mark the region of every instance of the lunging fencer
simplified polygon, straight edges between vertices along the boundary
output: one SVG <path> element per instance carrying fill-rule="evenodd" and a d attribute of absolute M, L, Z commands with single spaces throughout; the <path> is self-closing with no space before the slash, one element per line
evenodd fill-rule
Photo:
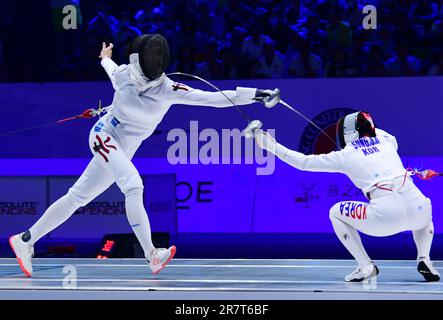
<path fill-rule="evenodd" d="M 417 262 L 417 270 L 428 281 L 439 281 L 440 277 L 438 271 L 434 268 L 430 259 L 430 252 L 434 231 L 431 201 L 415 185 L 407 170 L 405 169 L 397 152 L 398 147 L 396 138 L 386 132 L 375 127 L 374 122 L 369 113 L 361 111 L 350 114 L 339 120 L 337 124 L 337 144 L 340 150 L 320 155 L 307 155 L 291 150 L 280 144 L 270 135 L 260 130 L 254 131 L 257 144 L 268 151 L 273 153 L 283 161 L 300 170 L 318 172 L 333 172 L 346 174 L 356 186 L 363 191 L 369 202 L 349 201 L 343 201 L 336 204 L 330 209 L 330 219 L 337 236 L 358 263 L 358 268 L 344 279 L 348 282 L 359 282 L 376 276 L 379 272 L 378 267 L 370 259 L 364 248 L 358 231 L 368 235 L 380 237 L 393 235 L 411 229 L 418 253 Z"/>
<path fill-rule="evenodd" d="M 152 242 L 149 220 L 143 204 L 143 187 L 142 180 L 131 160 L 141 143 L 152 134 L 171 106 L 177 104 L 219 107 L 232 107 L 230 99 L 238 105 L 245 105 L 259 101 L 269 107 L 278 104 L 277 91 L 238 87 L 234 90 L 219 92 L 209 92 L 195 89 L 171 80 L 164 74 L 169 62 L 169 46 L 167 40 L 159 34 L 146 34 L 136 38 L 131 45 L 128 65 L 117 65 L 112 59 L 112 43 L 108 46 L 104 43 L 100 54 L 101 64 L 107 73 L 115 90 L 113 101 L 106 114 L 96 122 L 89 135 L 89 145 L 93 158 L 79 179 L 69 190 L 67 194 L 52 204 L 40 218 L 28 231 L 10 237 L 10 244 L 17 258 L 22 271 L 28 276 L 32 275 L 33 246 L 42 237 L 63 223 L 79 208 L 87 204 L 107 189 L 115 182 L 125 195 L 125 205 L 127 217 L 134 232 L 144 251 L 145 256 L 153 273 L 159 273 L 174 256 L 176 250 L 174 246 L 167 249 L 156 249 Z"/>

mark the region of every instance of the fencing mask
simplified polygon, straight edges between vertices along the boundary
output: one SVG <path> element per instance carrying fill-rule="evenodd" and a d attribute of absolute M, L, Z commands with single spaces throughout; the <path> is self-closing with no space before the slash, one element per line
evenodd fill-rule
<path fill-rule="evenodd" d="M 164 37 L 159 34 L 144 34 L 134 39 L 130 47 L 129 54 L 138 53 L 139 57 L 138 58 L 139 63 L 144 75 L 151 80 L 155 80 L 161 76 L 168 66 L 169 62 L 169 55 L 170 55 L 168 42 Z"/>
<path fill-rule="evenodd" d="M 371 116 L 368 112 L 363 111 L 359 111 L 348 115 L 342 118 L 337 122 L 336 135 L 337 141 L 337 145 L 339 149 L 343 149 L 347 144 L 353 141 L 366 136 L 369 137 L 376 137 L 375 129 L 375 125 L 373 120 Z"/>

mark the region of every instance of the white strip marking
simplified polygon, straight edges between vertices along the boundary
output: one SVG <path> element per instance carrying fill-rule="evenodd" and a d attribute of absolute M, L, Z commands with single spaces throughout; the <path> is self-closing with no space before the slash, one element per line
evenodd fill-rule
<path fill-rule="evenodd" d="M 162 282 L 193 283 L 267 283 L 290 284 L 333 284 L 346 285 L 350 287 L 355 287 L 365 285 L 365 283 L 347 283 L 343 281 L 326 281 L 304 280 L 267 280 L 241 279 L 237 280 L 233 279 L 232 280 L 228 279 L 77 279 L 76 282 L 131 282 L 146 283 L 155 282 L 153 283 Z M 0 278 L 0 282 L 20 282 L 24 283 L 43 282 L 62 282 L 64 279 L 48 278 L 16 278 L 12 279 Z M 376 285 L 396 285 L 413 286 L 422 285 L 431 286 L 429 285 L 438 286 L 442 286 L 443 283 L 439 282 L 432 282 L 426 283 L 421 281 L 413 282 L 383 282 L 377 281 Z M 162 286 L 157 288 L 162 289 Z M 34 285 L 33 287 L 29 289 L 34 289 Z M 316 288 L 311 290 L 317 290 Z"/>
<path fill-rule="evenodd" d="M 211 264 L 193 265 L 187 264 L 183 265 L 179 264 L 170 264 L 166 267 L 185 268 L 296 268 L 294 269 L 302 268 L 355 268 L 355 265 L 245 265 L 219 265 Z M 92 267 L 96 268 L 107 267 L 114 267 L 119 268 L 123 267 L 130 268 L 147 268 L 149 265 L 127 264 L 77 264 L 73 263 L 71 264 L 77 267 Z M 382 269 L 416 269 L 416 266 L 391 266 L 377 265 Z M 63 267 L 65 264 L 33 264 L 34 267 Z M 0 267 L 13 267 L 16 265 L 10 264 L 0 264 Z M 435 268 L 438 269 L 443 269 L 441 268 Z"/>

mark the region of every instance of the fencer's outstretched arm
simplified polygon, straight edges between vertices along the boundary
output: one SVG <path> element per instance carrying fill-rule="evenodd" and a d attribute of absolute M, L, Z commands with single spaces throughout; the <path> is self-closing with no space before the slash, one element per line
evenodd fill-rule
<path fill-rule="evenodd" d="M 201 106 L 220 107 L 218 108 L 231 107 L 234 105 L 226 98 L 226 96 L 238 105 L 244 105 L 254 103 L 255 100 L 256 88 L 247 88 L 239 87 L 235 90 L 224 90 L 223 93 L 206 91 L 191 88 L 182 84 L 176 84 L 177 88 L 172 97 L 173 101 L 173 104 L 177 104 Z"/>
<path fill-rule="evenodd" d="M 225 90 L 221 92 L 213 92 L 194 89 L 183 84 L 176 83 L 174 86 L 174 91 L 171 97 L 173 104 L 178 104 L 215 107 L 221 108 L 226 107 L 232 107 L 234 102 L 237 105 L 245 105 L 257 102 L 262 102 L 266 107 L 271 107 L 277 104 L 280 98 L 280 92 L 278 89 L 272 90 L 260 90 L 255 88 L 237 87 L 236 90 Z"/>
<path fill-rule="evenodd" d="M 257 144 L 262 148 L 274 154 L 283 161 L 300 170 L 316 172 L 336 172 L 340 173 L 343 172 L 342 167 L 342 154 L 339 152 L 331 152 L 327 154 L 315 155 L 306 155 L 297 151 L 291 150 L 280 144 L 268 133 L 258 129 L 255 134 Z"/>
<path fill-rule="evenodd" d="M 106 46 L 106 42 L 102 44 L 102 49 L 99 57 L 102 59 L 101 62 L 102 67 L 104 68 L 113 85 L 114 89 L 116 88 L 114 73 L 118 66 L 111 58 L 112 58 L 112 50 L 113 46 L 112 42 L 109 46 Z"/>

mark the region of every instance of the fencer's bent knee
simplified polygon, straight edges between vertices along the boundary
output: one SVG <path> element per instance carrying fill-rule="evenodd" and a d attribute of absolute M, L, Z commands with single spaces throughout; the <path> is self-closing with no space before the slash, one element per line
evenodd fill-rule
<path fill-rule="evenodd" d="M 122 191 L 125 195 L 130 195 L 130 194 L 143 192 L 144 186 L 143 187 L 143 182 L 139 174 L 136 175 L 134 174 L 125 179 L 125 180 L 120 186 L 120 187 Z"/>
<path fill-rule="evenodd" d="M 130 189 L 125 192 L 124 193 L 126 197 L 132 195 L 139 194 L 143 194 L 143 187 L 139 188 L 140 187 L 136 188 Z"/>

